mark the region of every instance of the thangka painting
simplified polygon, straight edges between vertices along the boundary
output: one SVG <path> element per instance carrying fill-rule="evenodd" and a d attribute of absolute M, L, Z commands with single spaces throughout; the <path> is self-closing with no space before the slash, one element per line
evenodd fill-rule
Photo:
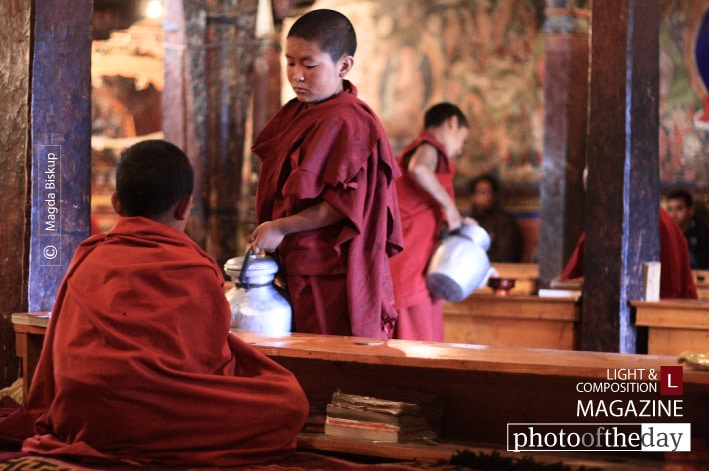
<path fill-rule="evenodd" d="M 661 183 L 664 188 L 685 187 L 705 194 L 709 189 L 709 96 L 707 92 L 709 81 L 709 1 L 686 0 L 662 1 L 662 17 L 660 31 L 660 135 L 659 150 Z"/>

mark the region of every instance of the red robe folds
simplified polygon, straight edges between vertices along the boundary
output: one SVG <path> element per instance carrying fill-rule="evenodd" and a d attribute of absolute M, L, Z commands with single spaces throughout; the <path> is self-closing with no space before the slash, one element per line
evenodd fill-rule
<path fill-rule="evenodd" d="M 390 259 L 390 263 L 395 291 L 395 306 L 399 315 L 395 333 L 396 338 L 412 340 L 443 341 L 443 300 L 432 297 L 427 288 L 425 278 L 428 262 L 440 239 L 440 231 L 445 218 L 439 203 L 423 189 L 408 172 L 409 161 L 418 147 L 424 143 L 432 144 L 438 150 L 438 162 L 435 174 L 438 180 L 454 199 L 453 179 L 455 172 L 452 164 L 446 155 L 444 146 L 429 133 L 423 132 L 403 150 L 399 160 L 400 169 L 404 175 L 396 182 L 404 239 L 404 251 Z"/>
<path fill-rule="evenodd" d="M 283 457 L 294 449 L 294 438 L 307 417 L 308 405 L 304 393 L 290 372 L 230 334 L 230 309 L 223 291 L 223 277 L 216 263 L 182 232 L 145 218 L 121 218 L 108 234 L 95 236 L 80 244 L 58 294 L 47 331 L 44 346 L 25 408 L 36 418 L 36 435 L 24 441 L 23 452 L 136 461 L 154 461 L 178 465 L 235 466 Z"/>
<path fill-rule="evenodd" d="M 302 332 L 386 338 L 396 318 L 388 257 L 401 250 L 402 240 L 394 181 L 399 172 L 386 135 L 378 119 L 368 106 L 358 99 L 353 85 L 345 81 L 345 91 L 317 105 L 309 105 L 293 99 L 279 110 L 257 137 L 253 149 L 262 161 L 256 198 L 258 223 L 292 215 L 325 200 L 346 217 L 344 222 L 315 230 L 291 234 L 285 237 L 278 250 L 293 305 L 295 331 Z"/>
<path fill-rule="evenodd" d="M 697 299 L 697 294 L 694 279 L 689 262 L 689 253 L 685 237 L 677 224 L 665 209 L 659 208 L 660 260 L 661 264 L 660 279 L 660 298 L 684 298 Z M 585 233 L 582 233 L 576 247 L 559 278 L 565 280 L 584 276 L 583 261 L 585 242 Z"/>

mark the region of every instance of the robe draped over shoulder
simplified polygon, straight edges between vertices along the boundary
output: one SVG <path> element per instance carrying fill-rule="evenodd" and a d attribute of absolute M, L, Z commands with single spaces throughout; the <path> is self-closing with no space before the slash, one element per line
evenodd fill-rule
<path fill-rule="evenodd" d="M 223 290 L 223 276 L 215 262 L 181 231 L 145 218 L 121 218 L 109 233 L 93 236 L 80 245 L 61 286 L 50 320 L 42 353 L 25 408 L 36 418 L 35 435 L 24 441 L 23 452 L 139 462 L 153 461 L 178 465 L 238 466 L 285 456 L 294 450 L 296 433 L 301 429 L 308 412 L 307 400 L 294 375 L 230 333 L 230 309 Z"/>
<path fill-rule="evenodd" d="M 287 235 L 277 250 L 287 276 L 307 278 L 307 284 L 318 283 L 322 277 L 343 276 L 347 299 L 337 312 L 319 312 L 318 316 L 348 316 L 352 335 L 370 337 L 384 337 L 386 328 L 396 319 L 388 258 L 402 249 L 402 239 L 394 181 L 400 174 L 385 132 L 374 112 L 356 96 L 356 88 L 346 80 L 343 92 L 321 103 L 310 105 L 294 99 L 284 105 L 257 136 L 253 149 L 261 160 L 256 200 L 257 223 L 292 215 L 324 201 L 346 216 L 344 222 L 322 228 Z M 290 291 L 298 331 L 297 318 L 306 314 L 301 312 L 299 294 Z M 322 328 L 318 333 L 341 333 Z"/>

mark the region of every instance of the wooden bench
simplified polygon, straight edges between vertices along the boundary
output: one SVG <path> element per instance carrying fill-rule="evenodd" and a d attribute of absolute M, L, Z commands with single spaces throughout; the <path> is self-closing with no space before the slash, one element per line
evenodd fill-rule
<path fill-rule="evenodd" d="M 42 349 L 45 334 L 49 319 L 49 312 L 36 312 L 34 313 L 13 313 L 11 317 L 15 334 L 16 355 L 21 359 L 23 375 L 23 394 L 26 399 L 29 389 Z"/>
<path fill-rule="evenodd" d="M 629 394 L 597 393 L 579 393 L 577 384 L 603 382 L 613 372 L 625 369 L 657 371 L 663 366 L 678 364 L 676 357 L 666 356 L 513 348 L 391 340 L 383 341 L 350 337 L 298 334 L 270 337 L 258 333 L 234 330 L 235 334 L 294 373 L 305 391 L 313 410 L 323 410 L 335 390 L 377 396 L 394 388 L 444 396 L 445 406 L 442 421 L 442 433 L 436 444 L 367 442 L 330 437 L 320 433 L 300 433 L 297 446 L 302 449 L 409 460 L 413 459 L 429 461 L 449 458 L 461 450 L 506 450 L 506 427 L 508 423 L 557 423 L 594 422 L 615 423 L 629 420 L 613 418 L 577 418 L 577 400 L 628 399 Z M 684 368 L 684 422 L 709 425 L 709 411 L 705 403 L 709 391 L 709 373 Z M 20 326 L 35 322 L 47 324 L 45 319 L 19 314 L 13 316 L 17 335 L 44 335 L 41 325 L 29 332 Z M 638 458 L 627 453 L 609 457 L 608 470 L 630 469 L 624 465 Z M 598 466 L 605 459 L 596 453 L 591 461 L 585 456 L 564 456 L 564 462 Z M 535 459 L 561 460 L 560 454 L 535 454 Z M 631 394 L 633 399 L 658 398 L 658 394 Z M 23 357 L 23 364 L 33 358 Z M 646 469 L 654 469 L 645 462 Z M 672 421 L 662 417 L 661 422 Z"/>
<path fill-rule="evenodd" d="M 536 294 L 538 289 L 539 269 L 538 264 L 530 263 L 493 263 L 492 265 L 497 271 L 499 277 L 506 278 L 515 278 L 515 285 L 508 293 L 512 295 L 532 295 Z M 489 287 L 483 287 L 476 290 L 476 293 L 485 294 L 492 294 L 493 290 Z"/>
<path fill-rule="evenodd" d="M 238 336 L 292 371 L 299 380 L 315 410 L 323 410 L 335 390 L 375 396 L 389 393 L 390 388 L 401 388 L 429 394 L 442 394 L 445 400 L 442 435 L 437 445 L 407 443 L 387 444 L 341 439 L 320 434 L 301 434 L 298 441 L 300 448 L 402 459 L 434 460 L 447 459 L 461 449 L 506 449 L 506 427 L 508 423 L 622 422 L 629 420 L 612 417 L 582 418 L 576 417 L 578 400 L 599 399 L 657 399 L 660 394 L 579 393 L 576 388 L 579 383 L 605 382 L 610 373 L 624 369 L 659 371 L 661 366 L 678 365 L 676 357 L 646 355 L 493 347 L 394 340 L 368 343 L 358 338 L 296 334 L 272 338 L 249 332 L 235 331 Z M 706 398 L 709 393 L 709 374 L 684 368 L 684 404 L 686 417 L 680 420 L 700 424 L 709 423 L 709 412 L 706 407 Z M 623 469 L 622 458 L 606 469 Z M 634 418 L 629 422 L 654 421 Z"/>
<path fill-rule="evenodd" d="M 702 300 L 674 299 L 667 299 L 653 302 L 641 301 L 631 301 L 631 305 L 635 310 L 637 326 L 648 327 L 648 353 L 652 354 L 671 355 L 677 356 L 686 351 L 709 353 L 709 302 Z"/>
<path fill-rule="evenodd" d="M 541 348 L 571 350 L 576 348 L 579 338 L 580 301 L 578 296 L 554 297 L 542 297 L 530 295 L 500 296 L 489 294 L 474 293 L 460 303 L 445 303 L 444 308 L 444 337 L 447 342 L 512 347 Z"/>
<path fill-rule="evenodd" d="M 693 273 L 698 296 L 699 300 L 709 300 L 709 270 L 693 270 Z"/>

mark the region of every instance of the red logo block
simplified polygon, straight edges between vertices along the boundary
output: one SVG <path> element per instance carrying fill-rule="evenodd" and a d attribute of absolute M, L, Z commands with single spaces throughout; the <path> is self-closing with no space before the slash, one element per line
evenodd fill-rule
<path fill-rule="evenodd" d="M 660 377 L 660 395 L 683 395 L 683 366 L 661 366 Z"/>

